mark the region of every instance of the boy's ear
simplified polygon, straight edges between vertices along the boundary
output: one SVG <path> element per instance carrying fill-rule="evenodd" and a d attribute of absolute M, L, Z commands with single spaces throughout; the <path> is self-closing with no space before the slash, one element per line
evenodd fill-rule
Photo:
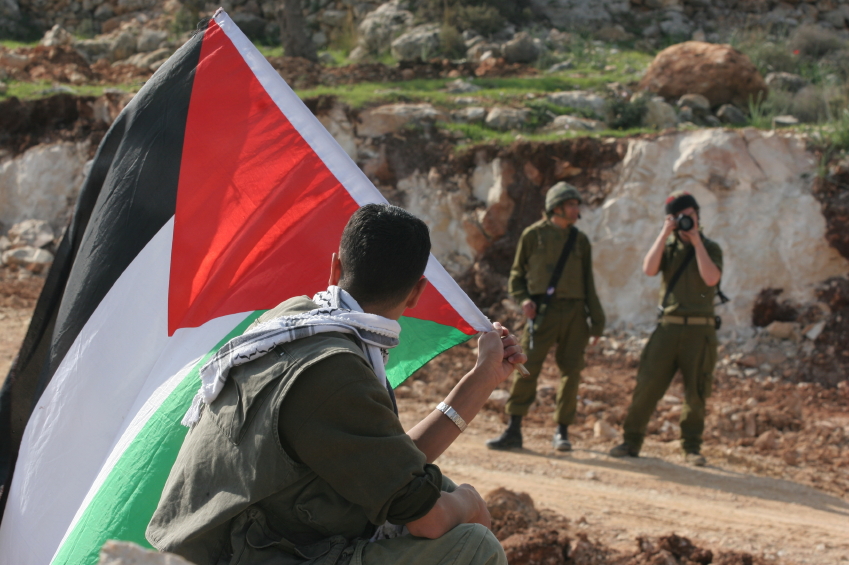
<path fill-rule="evenodd" d="M 413 288 L 407 299 L 405 306 L 408 310 L 409 309 L 415 308 L 425 289 L 429 281 L 423 276 L 417 282 Z"/>
<path fill-rule="evenodd" d="M 329 285 L 337 286 L 342 276 L 342 269 L 340 257 L 338 253 L 333 253 L 331 259 L 330 275 L 329 280 Z"/>

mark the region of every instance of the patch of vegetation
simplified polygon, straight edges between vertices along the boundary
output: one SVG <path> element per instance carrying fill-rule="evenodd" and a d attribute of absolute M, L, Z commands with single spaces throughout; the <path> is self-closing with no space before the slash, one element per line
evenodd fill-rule
<path fill-rule="evenodd" d="M 608 124 L 611 129 L 618 130 L 626 130 L 641 127 L 642 121 L 647 111 L 647 99 L 644 97 L 636 97 L 632 102 L 618 97 L 611 97 L 606 100 L 605 108 L 608 119 Z"/>
<path fill-rule="evenodd" d="M 263 56 L 267 58 L 274 57 L 279 57 L 283 56 L 284 52 L 284 48 L 280 45 L 268 45 L 258 41 L 253 41 L 254 46 L 258 49 Z"/>
<path fill-rule="evenodd" d="M 8 49 L 16 49 L 22 47 L 34 47 L 38 45 L 38 40 L 30 41 L 21 41 L 8 39 L 0 40 L 0 46 L 4 47 Z"/>
<path fill-rule="evenodd" d="M 440 33 L 440 51 L 445 56 L 454 59 L 459 59 L 465 57 L 466 51 L 466 46 L 459 29 L 448 23 L 443 23 Z"/>
<path fill-rule="evenodd" d="M 16 81 L 10 81 L 5 95 L 0 94 L 0 99 L 15 97 L 29 100 L 43 98 L 64 92 L 80 96 L 101 96 L 105 90 L 118 89 L 127 92 L 136 92 L 140 85 L 125 84 L 113 85 L 57 85 L 47 81 L 28 82 Z"/>
<path fill-rule="evenodd" d="M 480 5 L 478 6 L 458 6 L 454 12 L 446 14 L 446 20 L 452 24 L 462 30 L 473 30 L 484 36 L 490 36 L 504 28 L 506 21 L 504 17 L 494 6 L 488 5 Z"/>

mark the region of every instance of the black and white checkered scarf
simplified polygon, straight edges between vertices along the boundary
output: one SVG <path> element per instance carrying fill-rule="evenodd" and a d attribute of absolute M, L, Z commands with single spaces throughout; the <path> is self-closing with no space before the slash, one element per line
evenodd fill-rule
<path fill-rule="evenodd" d="M 202 384 L 182 422 L 186 426 L 192 427 L 199 420 L 204 404 L 211 404 L 219 394 L 227 380 L 231 368 L 250 362 L 268 353 L 278 345 L 324 332 L 336 332 L 354 334 L 359 338 L 365 353 L 382 384 L 386 386 L 385 364 L 388 360 L 388 350 L 399 344 L 400 325 L 397 321 L 364 312 L 351 295 L 337 286 L 330 285 L 327 290 L 317 293 L 312 299 L 319 307 L 308 312 L 296 315 L 275 318 L 257 325 L 242 335 L 229 340 L 200 370 Z"/>

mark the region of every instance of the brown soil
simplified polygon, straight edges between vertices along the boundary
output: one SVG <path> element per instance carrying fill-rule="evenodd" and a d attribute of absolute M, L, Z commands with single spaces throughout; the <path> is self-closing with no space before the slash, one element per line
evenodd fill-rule
<path fill-rule="evenodd" d="M 551 419 L 558 376 L 551 358 L 539 379 L 538 398 L 524 424 L 525 449 L 508 453 L 486 450 L 484 440 L 499 435 L 505 423 L 502 407 L 494 402 L 486 407 L 455 444 L 437 462 L 449 477 L 475 485 L 483 494 L 500 487 L 531 496 L 540 518 L 511 516 L 493 526 L 500 535 L 520 534 L 523 538 L 505 538 L 505 547 L 517 544 L 511 563 L 673 564 L 696 563 L 838 563 L 849 560 L 849 461 L 849 386 L 828 388 L 812 383 L 775 382 L 740 379 L 718 372 L 709 411 L 703 452 L 710 462 L 704 469 L 685 466 L 677 443 L 682 386 L 676 379 L 653 418 L 641 457 L 622 460 L 605 455 L 608 449 L 619 442 L 619 437 L 595 437 L 594 428 L 602 420 L 620 430 L 633 388 L 637 359 L 632 355 L 602 356 L 600 348 L 590 349 L 581 387 L 578 418 L 569 433 L 576 449 L 567 455 L 553 451 L 550 441 L 555 428 Z M 398 390 L 403 419 L 408 426 L 434 408 L 465 369 L 473 365 L 475 353 L 471 343 L 439 356 Z M 559 547 L 565 557 L 559 558 L 550 548 Z"/>
<path fill-rule="evenodd" d="M 9 51 L 27 57 L 28 61 L 22 68 L 4 67 L 3 69 L 10 78 L 21 81 L 39 81 L 43 80 L 65 84 L 108 84 L 143 83 L 153 74 L 148 70 L 141 69 L 133 65 L 111 64 L 105 60 L 101 60 L 91 65 L 75 50 L 70 46 L 37 47 L 22 47 L 11 50 L 0 46 L 0 56 Z"/>
<path fill-rule="evenodd" d="M 57 94 L 52 96 L 33 100 L 20 100 L 14 97 L 0 101 L 0 149 L 6 149 L 16 155 L 37 144 L 61 141 L 81 141 L 88 138 L 91 142 L 91 152 L 95 151 L 108 126 L 104 122 L 94 119 L 93 104 L 95 97 L 66 94 Z"/>
<path fill-rule="evenodd" d="M 294 89 L 307 89 L 322 85 L 329 86 L 370 82 L 395 82 L 405 80 L 441 78 L 529 76 L 539 74 L 537 70 L 526 65 L 506 63 L 503 59 L 496 59 L 477 66 L 468 62 L 457 62 L 441 59 L 435 59 L 425 62 L 405 62 L 392 67 L 381 63 L 359 63 L 338 67 L 325 67 L 302 58 L 284 57 L 271 57 L 268 61 Z"/>

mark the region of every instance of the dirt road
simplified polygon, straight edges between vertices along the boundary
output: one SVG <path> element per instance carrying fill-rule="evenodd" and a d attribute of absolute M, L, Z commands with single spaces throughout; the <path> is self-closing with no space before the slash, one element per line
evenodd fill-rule
<path fill-rule="evenodd" d="M 788 563 L 837 564 L 849 561 L 849 503 L 845 500 L 793 482 L 739 472 L 723 464 L 699 469 L 684 465 L 674 445 L 649 442 L 644 457 L 622 461 L 611 458 L 598 448 L 578 449 L 566 456 L 551 449 L 549 430 L 538 429 L 527 435 L 525 449 L 514 452 L 492 452 L 484 447 L 484 441 L 500 432 L 500 418 L 485 412 L 437 462 L 446 474 L 459 482 L 470 482 L 483 493 L 499 487 L 530 493 L 538 508 L 548 508 L 566 517 L 605 545 L 628 552 L 635 550 L 637 536 L 656 537 L 673 533 L 689 538 L 700 547 L 743 551 Z M 411 423 L 429 410 L 420 403 L 404 401 L 400 408 L 405 411 L 405 421 Z"/>

